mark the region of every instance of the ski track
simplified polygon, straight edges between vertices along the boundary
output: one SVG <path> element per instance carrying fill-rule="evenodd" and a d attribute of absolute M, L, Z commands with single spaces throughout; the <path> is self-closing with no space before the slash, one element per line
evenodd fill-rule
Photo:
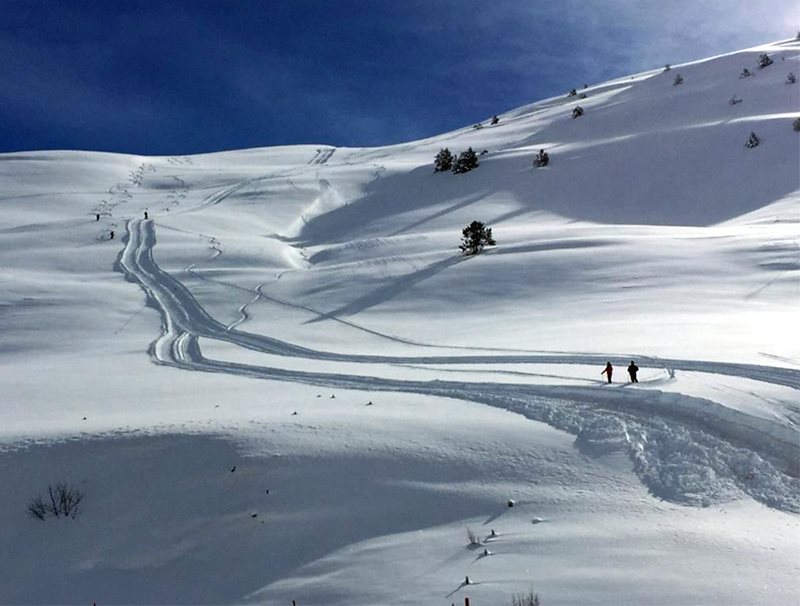
<path fill-rule="evenodd" d="M 336 148 L 328 148 L 326 149 L 320 148 L 316 150 L 315 156 L 307 163 L 310 165 L 322 165 L 327 163 L 336 151 Z"/>
<path fill-rule="evenodd" d="M 358 390 L 408 392 L 469 400 L 510 410 L 577 435 L 577 445 L 587 453 L 598 455 L 625 451 L 632 461 L 636 473 L 656 497 L 697 506 L 730 500 L 745 493 L 770 507 L 800 513 L 800 483 L 798 465 L 798 432 L 793 428 L 752 416 L 704 399 L 650 390 L 605 390 L 596 386 L 556 386 L 479 382 L 401 380 L 358 375 L 308 372 L 209 359 L 200 352 L 199 337 L 213 339 L 267 354 L 327 361 L 392 365 L 481 364 L 517 363 L 604 364 L 607 356 L 574 354 L 425 356 L 382 356 L 318 351 L 235 328 L 246 319 L 246 307 L 258 299 L 262 284 L 256 288 L 256 297 L 242 308 L 243 319 L 227 327 L 210 316 L 185 286 L 158 266 L 152 254 L 157 238 L 152 220 L 129 220 L 123 249 L 116 267 L 145 291 L 148 302 L 162 316 L 162 333 L 148 348 L 154 362 L 184 369 Z M 800 372 L 792 369 L 742 364 L 647 358 L 649 363 L 664 366 L 671 375 L 677 369 L 738 376 L 791 387 L 800 388 Z"/>

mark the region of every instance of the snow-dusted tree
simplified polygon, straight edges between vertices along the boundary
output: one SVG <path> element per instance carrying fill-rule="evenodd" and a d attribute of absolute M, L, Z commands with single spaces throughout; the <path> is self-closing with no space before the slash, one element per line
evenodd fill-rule
<path fill-rule="evenodd" d="M 773 60 L 765 52 L 759 56 L 758 65 L 759 69 L 762 69 L 772 64 Z"/>
<path fill-rule="evenodd" d="M 760 141 L 756 134 L 752 130 L 744 146 L 748 148 L 753 148 L 759 145 Z"/>
<path fill-rule="evenodd" d="M 437 154 L 435 161 L 434 172 L 444 172 L 452 169 L 454 157 L 448 148 L 442 148 Z"/>
<path fill-rule="evenodd" d="M 543 167 L 549 165 L 549 155 L 544 149 L 540 149 L 536 156 L 534 158 L 533 162 L 534 166 L 539 167 Z"/>
<path fill-rule="evenodd" d="M 476 220 L 462 230 L 462 239 L 459 248 L 462 253 L 466 255 L 473 255 L 482 251 L 485 246 L 494 246 L 496 243 L 492 236 L 492 232 L 491 228 L 486 228 L 482 222 Z"/>
<path fill-rule="evenodd" d="M 572 119 L 582 116 L 584 113 L 583 107 L 577 106 L 573 109 L 572 114 Z"/>
<path fill-rule="evenodd" d="M 669 71 L 672 69 L 670 64 L 665 64 L 664 70 L 663 70 L 664 72 Z"/>
<path fill-rule="evenodd" d="M 786 79 L 786 84 L 792 84 L 796 83 L 796 79 L 795 75 L 791 72 L 789 72 Z"/>
<path fill-rule="evenodd" d="M 673 83 L 674 87 L 675 86 L 682 84 L 684 80 L 682 76 L 678 73 L 675 77 Z"/>
<path fill-rule="evenodd" d="M 747 68 L 743 68 L 743 69 L 739 77 L 741 79 L 746 78 L 751 76 L 752 74 Z"/>
<path fill-rule="evenodd" d="M 568 97 L 576 96 L 577 94 L 576 88 L 575 90 L 573 87 L 568 94 Z"/>
<path fill-rule="evenodd" d="M 494 115 L 490 121 L 491 125 L 495 125 L 499 123 L 499 117 L 496 115 Z"/>
<path fill-rule="evenodd" d="M 729 105 L 734 105 L 738 104 L 742 102 L 742 98 L 736 98 L 738 97 L 734 94 L 729 101 Z"/>
<path fill-rule="evenodd" d="M 800 132 L 800 118 L 795 118 L 797 119 L 794 119 L 792 124 L 793 126 L 793 130 L 796 132 Z"/>
<path fill-rule="evenodd" d="M 482 129 L 483 127 L 484 126 L 480 123 L 476 123 L 478 124 L 473 125 L 473 129 L 478 130 Z"/>
<path fill-rule="evenodd" d="M 478 157 L 474 150 L 470 146 L 466 151 L 462 152 L 453 163 L 452 167 L 452 171 L 457 174 L 469 172 L 479 166 Z"/>

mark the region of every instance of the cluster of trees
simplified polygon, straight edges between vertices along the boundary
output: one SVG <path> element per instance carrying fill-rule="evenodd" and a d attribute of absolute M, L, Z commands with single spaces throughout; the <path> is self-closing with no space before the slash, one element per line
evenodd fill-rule
<path fill-rule="evenodd" d="M 456 156 L 447 148 L 443 148 L 437 153 L 434 163 L 434 172 L 440 172 L 451 171 L 456 174 L 465 173 L 479 167 L 478 156 L 470 146 L 467 150 Z"/>
<path fill-rule="evenodd" d="M 498 116 L 494 115 L 490 120 L 489 124 L 493 126 L 498 124 L 500 120 Z M 478 130 L 482 129 L 485 126 L 480 122 L 473 125 L 473 129 Z"/>
<path fill-rule="evenodd" d="M 773 60 L 767 53 L 763 53 L 759 55 L 757 63 L 759 69 L 762 69 L 772 64 L 773 64 Z M 739 77 L 741 79 L 749 77 L 753 75 L 748 68 L 744 67 Z"/>
<path fill-rule="evenodd" d="M 492 236 L 492 230 L 479 221 L 474 221 L 462 230 L 462 239 L 459 248 L 464 255 L 475 255 L 482 251 L 485 246 L 492 246 L 496 244 Z M 435 159 L 435 172 L 443 172 L 449 170 L 455 173 L 468 172 L 479 166 L 477 154 L 470 148 L 466 151 L 461 153 L 457 157 L 446 148 L 440 150 Z M 549 155 L 544 149 L 540 149 L 533 160 L 533 166 L 538 167 L 546 167 L 549 163 Z M 755 132 L 751 132 L 745 144 L 746 148 L 753 148 L 759 145 L 760 141 Z M 772 64 L 773 60 L 766 54 L 760 54 L 758 61 L 758 68 L 762 69 Z M 584 115 L 583 107 L 577 106 L 572 109 L 572 119 Z M 677 86 L 685 81 L 679 72 L 673 80 L 673 85 Z M 796 76 L 790 72 L 787 76 L 786 84 L 796 84 Z M 740 104 L 743 100 L 735 95 L 728 101 L 730 105 Z M 795 118 L 792 124 L 794 131 L 800 132 L 800 118 Z M 740 78 L 746 78 L 754 75 L 745 67 L 740 74 Z M 568 97 L 578 96 L 577 90 L 573 89 L 568 92 Z M 495 125 L 500 121 L 496 114 L 491 120 L 491 124 Z M 664 71 L 671 71 L 671 65 L 665 64 Z M 579 98 L 585 98 L 586 94 L 581 94 Z"/>

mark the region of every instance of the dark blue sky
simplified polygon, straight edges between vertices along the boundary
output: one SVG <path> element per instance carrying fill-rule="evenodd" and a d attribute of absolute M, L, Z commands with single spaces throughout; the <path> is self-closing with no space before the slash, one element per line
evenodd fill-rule
<path fill-rule="evenodd" d="M 389 144 L 441 133 L 577 86 L 669 63 L 676 63 L 793 36 L 797 26 L 795 1 L 677 0 L 671 3 L 630 0 L 424 0 L 388 0 L 136 1 L 0 0 L 0 152 L 40 149 L 86 149 L 148 154 L 175 154 L 272 145 L 311 143 L 358 146 Z"/>

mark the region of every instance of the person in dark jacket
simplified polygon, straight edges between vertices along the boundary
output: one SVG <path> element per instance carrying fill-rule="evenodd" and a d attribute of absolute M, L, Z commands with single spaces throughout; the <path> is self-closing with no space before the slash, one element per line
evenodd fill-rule
<path fill-rule="evenodd" d="M 601 372 L 601 375 L 606 373 L 608 383 L 612 382 L 613 367 L 609 360 L 606 365 L 605 369 Z"/>
<path fill-rule="evenodd" d="M 631 383 L 638 383 L 637 374 L 639 368 L 632 359 L 629 366 L 627 370 L 628 370 L 630 377 Z"/>

